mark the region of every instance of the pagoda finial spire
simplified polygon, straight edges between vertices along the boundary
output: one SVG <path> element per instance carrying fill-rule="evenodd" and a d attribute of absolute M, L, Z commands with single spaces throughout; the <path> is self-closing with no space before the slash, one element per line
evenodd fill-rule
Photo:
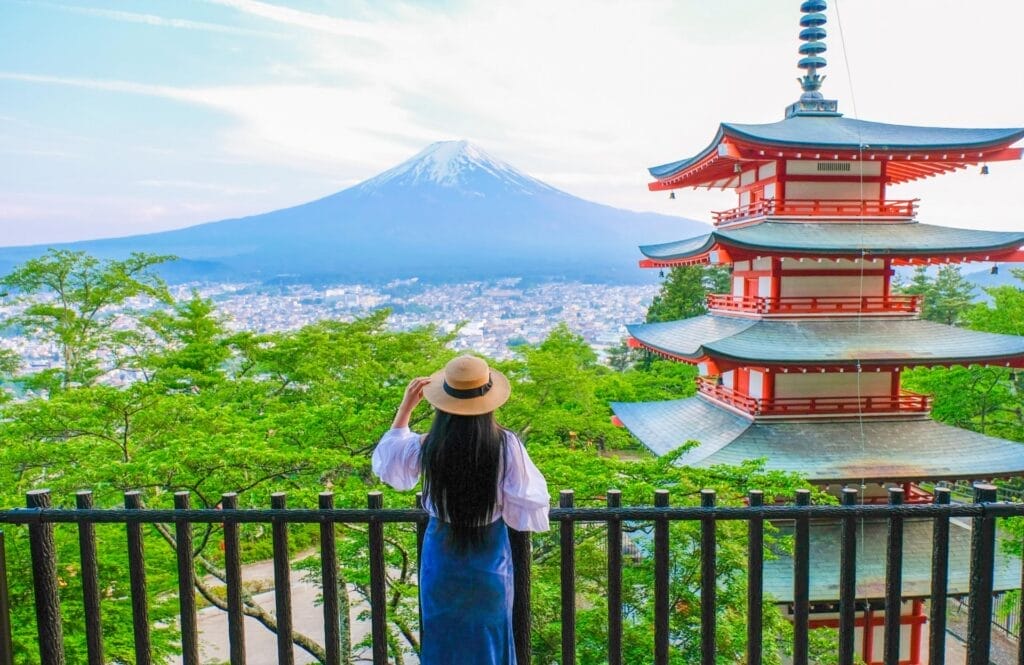
<path fill-rule="evenodd" d="M 800 21 L 801 29 L 799 36 L 803 42 L 798 49 L 801 56 L 797 66 L 805 71 L 805 75 L 798 79 L 803 90 L 800 100 L 787 109 L 787 118 L 796 115 L 837 115 L 837 101 L 824 99 L 820 89 L 825 77 L 817 72 L 828 64 L 822 54 L 828 49 L 823 39 L 828 35 L 824 27 L 828 19 L 823 12 L 827 9 L 827 0 L 804 0 L 801 5 L 802 14 Z"/>
<path fill-rule="evenodd" d="M 799 36 L 804 43 L 800 45 L 799 52 L 802 56 L 798 63 L 798 67 L 806 71 L 805 75 L 799 80 L 805 95 L 809 93 L 818 93 L 816 98 L 820 98 L 819 89 L 826 76 L 817 74 L 818 69 L 824 68 L 827 64 L 826 59 L 820 55 L 825 52 L 827 47 L 823 40 L 828 35 L 824 27 L 827 19 L 823 12 L 827 7 L 826 0 L 805 0 L 800 7 L 804 15 L 800 19 L 801 30 Z"/>

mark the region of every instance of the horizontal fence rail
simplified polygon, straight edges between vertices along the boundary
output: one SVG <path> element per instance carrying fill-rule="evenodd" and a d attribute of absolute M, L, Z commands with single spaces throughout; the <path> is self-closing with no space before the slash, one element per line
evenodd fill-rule
<path fill-rule="evenodd" d="M 938 487 L 932 504 L 905 504 L 902 488 L 890 488 L 888 505 L 860 503 L 857 490 L 843 489 L 840 505 L 811 505 L 808 490 L 798 491 L 793 504 L 768 503 L 761 492 L 750 492 L 745 506 L 718 506 L 714 490 L 702 490 L 698 506 L 671 506 L 669 490 L 657 490 L 650 506 L 621 506 L 621 492 L 609 489 L 604 507 L 576 507 L 572 490 L 562 490 L 558 506 L 549 510 L 551 520 L 558 523 L 561 599 L 561 663 L 577 662 L 576 540 L 578 524 L 603 525 L 607 536 L 607 663 L 623 663 L 623 555 L 637 557 L 635 546 L 623 535 L 623 523 L 645 523 L 650 527 L 654 616 L 652 629 L 654 664 L 667 665 L 675 647 L 670 628 L 670 579 L 675 569 L 670 557 L 670 522 L 693 521 L 699 534 L 700 663 L 716 663 L 718 522 L 739 520 L 747 523 L 747 665 L 761 665 L 764 649 L 778 647 L 761 643 L 765 522 L 793 522 L 793 630 L 792 663 L 808 665 L 810 526 L 816 520 L 838 521 L 840 527 L 838 648 L 840 665 L 853 665 L 857 656 L 854 646 L 855 614 L 862 605 L 856 597 L 857 520 L 880 519 L 888 523 L 888 543 L 872 543 L 885 549 L 886 571 L 885 607 L 895 607 L 884 618 L 884 664 L 900 664 L 900 607 L 904 520 L 932 519 L 933 529 L 929 648 L 929 664 L 945 664 L 944 635 L 950 518 L 972 520 L 967 665 L 989 665 L 997 518 L 1024 516 L 1024 504 L 996 502 L 996 487 L 978 483 L 972 504 L 951 504 L 949 489 Z M 176 538 L 182 660 L 185 665 L 199 665 L 194 577 L 192 524 L 222 524 L 230 664 L 246 663 L 239 527 L 243 524 L 266 524 L 272 536 L 279 663 L 292 663 L 288 544 L 290 524 L 320 524 L 320 569 L 325 589 L 336 589 L 337 554 L 333 524 L 366 524 L 372 663 L 388 663 L 386 576 L 383 526 L 392 522 L 414 525 L 421 545 L 428 514 L 422 509 L 384 508 L 381 492 L 369 492 L 366 509 L 336 508 L 331 492 L 321 493 L 318 509 L 287 508 L 284 493 L 274 494 L 271 509 L 238 508 L 238 496 L 225 494 L 218 509 L 192 509 L 186 491 L 174 495 L 174 509 L 144 508 L 138 492 L 126 492 L 124 509 L 94 508 L 90 492 L 78 492 L 75 508 L 54 508 L 48 490 L 29 492 L 25 508 L 0 510 L 0 525 L 27 525 L 40 663 L 44 665 L 65 665 L 58 571 L 54 526 L 67 523 L 78 527 L 85 621 L 89 628 L 88 663 L 104 663 L 95 527 L 102 524 L 125 524 L 136 662 L 151 663 L 143 536 L 145 525 L 171 526 Z M 518 662 L 531 663 L 531 534 L 510 530 L 515 584 L 513 631 Z M 11 551 L 0 529 L 0 665 L 13 665 L 7 559 Z M 325 590 L 322 606 L 327 637 L 324 662 L 334 665 L 350 660 L 338 643 L 339 613 L 347 614 L 347 604 Z"/>

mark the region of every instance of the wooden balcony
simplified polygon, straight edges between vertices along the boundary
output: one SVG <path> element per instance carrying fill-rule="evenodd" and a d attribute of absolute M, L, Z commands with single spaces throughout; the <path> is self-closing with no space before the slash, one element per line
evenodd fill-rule
<path fill-rule="evenodd" d="M 917 295 L 859 296 L 834 296 L 782 297 L 778 298 L 755 296 L 739 296 L 728 294 L 708 294 L 707 299 L 708 308 L 713 311 L 753 314 L 764 316 L 800 316 L 875 315 L 919 315 L 923 297 Z"/>
<path fill-rule="evenodd" d="M 722 211 L 711 212 L 716 226 L 768 217 L 779 218 L 837 218 L 855 221 L 861 218 L 872 220 L 911 219 L 916 215 L 918 199 L 904 200 L 836 200 L 792 199 L 788 200 L 766 199 L 754 203 Z"/>
<path fill-rule="evenodd" d="M 932 400 L 930 396 L 904 391 L 897 396 L 886 395 L 874 396 L 824 396 L 773 398 L 769 400 L 749 396 L 717 383 L 715 379 L 707 377 L 699 377 L 697 381 L 698 391 L 717 401 L 755 417 L 814 416 L 827 416 L 888 415 L 918 415 L 930 412 Z"/>

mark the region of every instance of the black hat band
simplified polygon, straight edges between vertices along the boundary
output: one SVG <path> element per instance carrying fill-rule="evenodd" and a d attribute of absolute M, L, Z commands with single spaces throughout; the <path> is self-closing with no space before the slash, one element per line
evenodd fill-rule
<path fill-rule="evenodd" d="M 443 389 L 448 395 L 457 399 L 469 399 L 485 395 L 493 387 L 493 380 L 489 373 L 489 381 L 484 385 L 476 388 L 468 389 L 459 389 L 451 387 L 445 380 L 443 383 Z"/>

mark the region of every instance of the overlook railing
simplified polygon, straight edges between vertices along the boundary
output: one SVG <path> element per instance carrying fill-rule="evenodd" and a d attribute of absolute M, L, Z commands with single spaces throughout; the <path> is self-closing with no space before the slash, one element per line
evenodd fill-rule
<path fill-rule="evenodd" d="M 715 379 L 707 377 L 697 377 L 698 392 L 753 416 L 786 416 L 845 415 L 850 416 L 867 414 L 878 415 L 882 414 L 893 415 L 899 414 L 916 415 L 927 413 L 931 409 L 932 400 L 930 396 L 902 390 L 899 395 L 828 396 L 759 398 L 746 395 L 724 385 L 717 384 Z"/>
<path fill-rule="evenodd" d="M 709 294 L 706 299 L 709 310 L 754 314 L 766 316 L 827 316 L 868 314 L 873 315 L 911 315 L 919 313 L 923 298 L 917 295 L 840 296 L 770 297 L 723 294 Z"/>
<path fill-rule="evenodd" d="M 549 512 L 559 531 L 561 576 L 561 664 L 576 663 L 575 530 L 577 523 L 604 523 L 607 535 L 608 663 L 622 664 L 622 587 L 623 521 L 653 524 L 654 664 L 669 663 L 669 523 L 684 519 L 700 523 L 701 664 L 716 664 L 716 527 L 720 520 L 742 520 L 748 524 L 747 665 L 762 663 L 762 604 L 765 521 L 794 521 L 793 614 L 793 664 L 808 665 L 810 522 L 817 519 L 837 520 L 841 523 L 840 572 L 838 606 L 839 664 L 852 665 L 855 656 L 857 525 L 862 518 L 887 521 L 885 607 L 898 609 L 884 616 L 884 663 L 900 663 L 900 613 L 904 520 L 913 518 L 933 520 L 929 645 L 932 663 L 944 663 L 950 518 L 972 519 L 967 665 L 989 665 L 997 517 L 1024 516 L 1023 504 L 995 503 L 995 486 L 978 484 L 973 504 L 950 504 L 950 490 L 937 487 L 934 505 L 904 505 L 902 489 L 889 489 L 889 505 L 862 505 L 855 489 L 843 489 L 840 506 L 810 505 L 810 491 L 798 490 L 795 505 L 764 505 L 762 492 L 750 492 L 746 507 L 718 507 L 714 490 L 702 490 L 700 507 L 670 507 L 668 490 L 655 491 L 654 506 L 622 507 L 618 490 L 608 490 L 606 508 L 575 508 L 572 490 L 561 491 L 559 506 Z M 125 510 L 93 509 L 90 492 L 78 493 L 78 509 L 53 509 L 48 491 L 29 492 L 26 509 L 0 511 L 0 524 L 28 524 L 40 657 L 43 665 L 64 665 L 54 525 L 69 522 L 78 526 L 86 624 L 89 629 L 88 664 L 104 664 L 97 568 L 95 524 L 124 523 L 127 535 L 137 665 L 151 663 L 142 528 L 148 524 L 173 524 L 177 542 L 183 665 L 199 665 L 197 625 L 193 586 L 192 531 L 193 524 L 223 524 L 231 664 L 245 663 L 239 525 L 262 522 L 272 527 L 279 663 L 292 664 L 288 545 L 288 524 L 320 524 L 321 571 L 325 589 L 337 584 L 334 523 L 366 523 L 370 561 L 372 660 L 377 665 L 387 663 L 383 524 L 396 522 L 415 524 L 421 544 L 427 517 L 422 510 L 384 509 L 380 492 L 369 492 L 367 509 L 335 509 L 331 493 L 320 494 L 319 509 L 285 509 L 285 495 L 274 494 L 271 510 L 237 509 L 237 495 L 223 495 L 221 509 L 190 510 L 188 493 L 176 493 L 174 510 L 142 509 L 140 493 L 127 493 Z M 520 664 L 530 664 L 530 584 L 531 548 L 528 534 L 512 532 L 516 592 L 514 610 L 515 645 Z M 0 665 L 13 665 L 4 540 L 0 531 Z M 339 665 L 338 605 L 333 592 L 324 594 L 327 664 Z"/>
<path fill-rule="evenodd" d="M 833 200 L 793 199 L 781 200 L 772 198 L 760 200 L 754 203 L 722 211 L 711 212 L 716 226 L 764 217 L 858 218 L 868 218 L 889 219 L 893 218 L 910 219 L 916 214 L 918 199 L 906 200 Z"/>

